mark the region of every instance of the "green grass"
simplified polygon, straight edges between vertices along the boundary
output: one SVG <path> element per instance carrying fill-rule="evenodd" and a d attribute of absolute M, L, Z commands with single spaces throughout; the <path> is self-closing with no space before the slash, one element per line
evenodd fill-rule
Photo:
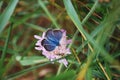
<path fill-rule="evenodd" d="M 18 2 L 18 0 L 11 0 L 9 3 L 9 4 L 2 14 L 0 16 L 0 33 L 1 33 L 7 24 L 11 16 L 12 15 L 15 8 Z M 2 4 L 2 1 L 1 2 Z"/>
<path fill-rule="evenodd" d="M 6 0 L 8 1 L 0 0 L 0 7 L 1 11 L 0 16 L 0 79 L 4 80 L 8 80 L 10 79 L 15 80 L 24 78 L 29 77 L 33 77 L 37 80 L 37 79 L 48 80 L 100 80 L 115 80 L 113 79 L 119 80 L 120 76 L 120 39 L 119 35 L 120 33 L 120 24 L 119 26 L 120 20 L 120 1 L 114 0 L 99 2 L 99 0 L 89 0 L 91 1 L 86 0 L 82 1 L 82 0 L 45 0 L 32 0 L 31 2 L 28 0 L 21 1 L 19 0 Z M 41 34 L 49 28 L 58 29 L 65 29 L 67 32 L 67 38 L 72 39 L 72 43 L 68 46 L 70 49 L 72 54 L 64 57 L 69 61 L 68 67 L 64 67 L 64 65 L 56 62 L 57 60 L 52 61 L 52 62 L 45 58 L 41 53 L 41 52 L 34 49 L 36 40 L 33 36 L 37 34 L 39 35 L 43 35 Z M 53 71 L 44 75 L 43 74 L 44 78 L 40 77 L 39 73 L 43 70 L 48 70 L 46 69 Z M 55 66 L 50 68 L 50 65 Z"/>

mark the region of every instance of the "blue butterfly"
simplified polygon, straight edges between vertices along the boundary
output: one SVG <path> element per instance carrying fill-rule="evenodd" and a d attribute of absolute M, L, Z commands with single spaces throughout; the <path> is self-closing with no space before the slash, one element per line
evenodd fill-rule
<path fill-rule="evenodd" d="M 41 43 L 44 48 L 48 51 L 51 51 L 55 49 L 57 45 L 58 46 L 61 44 L 59 43 L 62 37 L 62 31 L 58 30 L 48 29 L 50 30 L 47 30 L 45 35 L 45 39 L 42 40 Z"/>

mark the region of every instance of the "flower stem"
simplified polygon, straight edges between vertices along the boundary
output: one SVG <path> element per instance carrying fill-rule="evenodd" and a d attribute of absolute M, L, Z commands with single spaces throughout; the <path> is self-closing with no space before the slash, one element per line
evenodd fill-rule
<path fill-rule="evenodd" d="M 59 75 L 62 69 L 63 65 L 62 62 L 59 66 L 58 70 L 56 75 Z"/>

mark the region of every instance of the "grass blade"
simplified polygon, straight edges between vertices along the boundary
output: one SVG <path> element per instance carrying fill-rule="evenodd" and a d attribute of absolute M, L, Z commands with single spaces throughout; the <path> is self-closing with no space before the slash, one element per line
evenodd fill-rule
<path fill-rule="evenodd" d="M 33 29 L 38 30 L 42 32 L 46 31 L 46 29 L 40 26 L 35 25 L 30 23 L 24 23 L 25 25 L 31 27 Z"/>
<path fill-rule="evenodd" d="M 78 29 L 80 33 L 81 33 L 85 40 L 89 41 L 91 45 L 92 45 L 94 49 L 92 49 L 92 53 L 94 53 L 94 54 L 91 54 L 88 58 L 86 65 L 83 69 L 78 75 L 79 75 L 79 80 L 85 79 L 84 78 L 85 74 L 88 68 L 91 63 L 94 56 L 95 56 L 95 52 L 97 54 L 98 54 L 97 51 L 100 51 L 102 56 L 106 59 L 105 60 L 109 62 L 110 63 L 112 63 L 117 62 L 113 59 L 114 58 L 107 53 L 109 52 L 105 52 L 107 51 L 103 48 L 103 45 L 97 43 L 92 37 L 92 36 L 87 33 L 83 28 L 80 20 L 79 19 L 77 14 L 72 4 L 71 0 L 63 0 L 64 2 L 65 7 L 68 14 L 71 19 Z M 99 1 L 97 0 L 96 0 L 97 2 Z M 118 65 L 118 62 L 117 63 Z"/>
<path fill-rule="evenodd" d="M 55 27 L 59 29 L 60 27 L 57 23 L 54 17 L 53 17 L 45 6 L 42 0 L 38 0 L 39 5 L 40 5 L 45 12 L 51 20 L 55 26 Z"/>
<path fill-rule="evenodd" d="M 10 0 L 10 2 L 6 9 L 4 11 L 0 16 L 0 35 L 1 33 L 7 24 L 11 16 L 12 15 L 15 8 L 18 2 L 18 0 Z"/>
<path fill-rule="evenodd" d="M 71 2 L 71 0 L 63 0 L 64 2 L 64 4 L 68 14 L 73 22 L 75 24 L 79 31 L 81 33 L 85 40 L 87 40 L 94 46 L 95 50 L 101 51 L 102 54 L 100 55 L 104 56 L 104 57 L 108 62 L 112 63 L 114 60 L 105 50 L 100 44 L 96 43 L 94 39 L 84 30 L 79 19 L 77 14 Z"/>
<path fill-rule="evenodd" d="M 2 75 L 3 74 L 4 68 L 2 69 L 4 61 L 6 55 L 6 51 L 7 49 L 10 36 L 10 35 L 12 28 L 12 24 L 9 28 L 8 34 L 5 44 L 1 57 L 0 62 L 0 68 L 1 70 L 0 75 L 0 79 Z"/>

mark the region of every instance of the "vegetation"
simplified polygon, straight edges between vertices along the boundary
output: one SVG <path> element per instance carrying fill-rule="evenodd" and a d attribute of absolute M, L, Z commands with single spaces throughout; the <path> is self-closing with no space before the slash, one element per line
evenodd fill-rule
<path fill-rule="evenodd" d="M 0 0 L 0 80 L 24 80 L 22 79 L 29 80 L 119 80 L 120 78 L 120 1 L 116 0 L 30 0 Z M 46 57 L 43 56 L 41 51 L 35 50 L 35 44 L 37 40 L 34 37 L 35 34 L 42 36 L 43 32 L 50 28 L 55 29 L 65 29 L 67 32 L 67 38 L 73 41 L 66 47 L 70 48 L 71 54 L 63 57 L 67 59 L 69 63 L 67 67 L 57 62 L 59 59 L 53 61 L 49 61 Z"/>

